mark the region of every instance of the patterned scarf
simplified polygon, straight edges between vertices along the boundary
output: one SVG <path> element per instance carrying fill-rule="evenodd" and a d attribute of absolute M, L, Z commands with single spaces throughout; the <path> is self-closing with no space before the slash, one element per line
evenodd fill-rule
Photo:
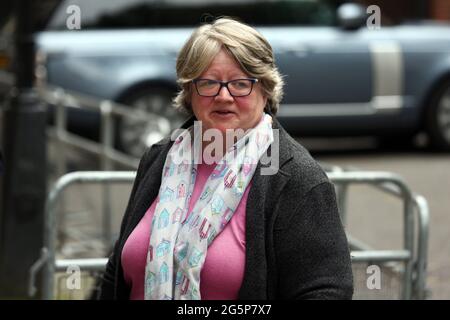
<path fill-rule="evenodd" d="M 208 247 L 229 222 L 254 174 L 258 161 L 273 141 L 272 120 L 270 115 L 264 114 L 258 125 L 250 130 L 231 147 L 217 164 L 205 183 L 201 195 L 188 216 L 189 200 L 192 195 L 196 177 L 197 167 L 194 155 L 197 151 L 199 143 L 194 143 L 191 138 L 192 127 L 179 135 L 169 151 L 164 165 L 159 193 L 151 228 L 151 234 L 145 273 L 145 300 L 200 300 L 200 273 L 205 260 Z M 201 133 L 194 131 L 194 140 L 201 138 Z M 191 148 L 194 144 L 194 152 L 185 152 Z"/>

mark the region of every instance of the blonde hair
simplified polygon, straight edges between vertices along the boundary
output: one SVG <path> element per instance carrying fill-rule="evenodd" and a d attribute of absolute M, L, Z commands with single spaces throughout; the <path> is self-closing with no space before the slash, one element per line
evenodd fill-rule
<path fill-rule="evenodd" d="M 267 98 L 266 111 L 276 114 L 283 95 L 283 80 L 276 67 L 272 48 L 266 39 L 258 32 L 254 28 L 230 18 L 219 18 L 211 24 L 206 24 L 198 27 L 184 45 L 179 53 L 176 64 L 177 80 L 181 90 L 174 99 L 175 107 L 193 113 L 190 101 L 191 93 L 191 81 L 199 77 L 208 67 L 214 58 L 223 47 L 236 59 L 243 71 L 251 77 L 257 78 L 261 86 L 263 93 Z"/>

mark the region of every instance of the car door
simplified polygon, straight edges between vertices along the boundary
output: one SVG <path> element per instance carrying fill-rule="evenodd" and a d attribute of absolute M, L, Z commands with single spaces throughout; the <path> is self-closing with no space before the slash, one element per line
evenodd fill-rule
<path fill-rule="evenodd" d="M 370 105 L 373 95 L 372 60 L 369 42 L 358 36 L 358 31 L 347 31 L 331 27 L 313 27 L 309 28 L 293 27 L 291 28 L 281 28 L 268 32 L 274 47 L 277 64 L 281 72 L 285 77 L 285 95 L 279 115 L 289 117 L 312 116 L 333 116 L 370 113 Z"/>

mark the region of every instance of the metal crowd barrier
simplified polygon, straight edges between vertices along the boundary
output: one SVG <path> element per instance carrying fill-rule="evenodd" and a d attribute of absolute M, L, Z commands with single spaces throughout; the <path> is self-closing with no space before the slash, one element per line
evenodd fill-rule
<path fill-rule="evenodd" d="M 353 239 L 349 239 L 352 262 L 382 263 L 395 261 L 404 263 L 401 299 L 426 299 L 426 271 L 428 240 L 428 208 L 426 200 L 422 196 L 414 195 L 398 175 L 386 172 L 352 171 L 335 170 L 327 173 L 330 179 L 337 187 L 342 186 L 347 187 L 351 184 L 368 184 L 394 194 L 404 201 L 404 242 L 402 250 L 375 250 L 357 242 Z M 70 185 L 77 183 L 131 183 L 135 177 L 135 172 L 86 172 L 70 173 L 60 178 L 56 183 L 49 194 L 46 205 L 45 217 L 44 244 L 40 259 L 30 268 L 30 276 L 29 295 L 34 295 L 36 291 L 35 284 L 35 278 L 40 269 L 43 269 L 43 299 L 54 299 L 54 273 L 65 271 L 70 265 L 75 265 L 84 271 L 103 271 L 107 260 L 106 258 L 90 259 L 56 259 L 56 205 L 64 190 Z M 417 248 L 415 248 L 415 226 L 418 226 Z M 417 216 L 414 215 L 417 209 Z"/>
<path fill-rule="evenodd" d="M 76 265 L 86 267 L 90 270 L 102 270 L 106 263 L 106 258 L 93 259 L 56 260 L 56 247 L 57 231 L 56 214 L 57 202 L 61 197 L 64 190 L 70 185 L 77 183 L 132 183 L 135 178 L 136 172 L 122 172 L 116 171 L 112 172 L 106 171 L 86 171 L 84 172 L 75 172 L 64 175 L 57 181 L 51 190 L 47 198 L 45 209 L 44 234 L 44 246 L 41 251 L 41 256 L 33 265 L 30 270 L 29 294 L 32 296 L 36 293 L 35 283 L 36 276 L 39 270 L 43 268 L 43 299 L 53 299 L 54 295 L 54 273 L 57 271 L 64 271 L 70 265 Z"/>
<path fill-rule="evenodd" d="M 415 220 L 411 215 L 411 208 L 415 209 L 417 215 L 414 227 L 411 226 L 407 227 L 405 223 L 404 244 L 409 243 L 414 236 L 414 228 L 418 227 L 416 261 L 415 267 L 417 271 L 414 281 L 413 296 L 418 299 L 426 299 L 428 292 L 426 286 L 426 275 L 428 252 L 429 226 L 429 210 L 427 200 L 422 196 L 412 192 L 398 175 L 391 175 L 395 181 L 383 181 L 372 185 L 377 189 L 401 199 L 405 202 L 405 219 Z M 347 219 L 347 212 L 346 203 L 349 185 L 347 181 L 341 180 L 339 178 L 340 173 L 345 172 L 356 173 L 361 170 L 351 166 L 341 167 L 324 163 L 320 163 L 335 184 L 339 209 L 341 217 L 341 221 L 346 225 Z M 356 250 L 362 250 L 369 251 L 373 248 L 347 234 L 350 247 Z M 415 248 L 413 243 L 411 248 Z M 406 203 L 410 203 L 407 207 Z M 408 233 L 411 229 L 411 234 Z"/>
<path fill-rule="evenodd" d="M 426 199 L 422 196 L 414 194 L 405 183 L 401 177 L 395 174 L 386 172 L 356 171 L 345 171 L 341 169 L 341 171 L 328 172 L 328 177 L 337 187 L 338 200 L 340 195 L 345 195 L 345 198 L 340 198 L 339 205 L 344 206 L 340 208 L 341 217 L 345 226 L 346 216 L 346 211 L 345 204 L 347 193 L 347 189 L 350 184 L 369 184 L 385 192 L 395 196 L 402 200 L 404 204 L 403 222 L 403 250 L 375 250 L 348 235 L 350 248 L 356 249 L 351 251 L 352 262 L 380 262 L 403 261 L 405 265 L 403 272 L 402 299 L 425 299 L 427 294 L 426 281 L 426 275 L 428 248 L 429 213 L 428 206 Z M 418 230 L 417 240 L 415 236 L 416 227 Z M 417 241 L 417 247 L 415 248 L 415 241 Z"/>

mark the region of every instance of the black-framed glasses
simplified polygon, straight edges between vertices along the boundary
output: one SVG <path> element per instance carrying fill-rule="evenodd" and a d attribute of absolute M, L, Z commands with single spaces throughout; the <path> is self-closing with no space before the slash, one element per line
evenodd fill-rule
<path fill-rule="evenodd" d="M 214 97 L 219 94 L 222 87 L 226 87 L 231 96 L 236 97 L 241 97 L 248 96 L 252 92 L 253 84 L 259 81 L 257 80 L 259 79 L 251 78 L 236 79 L 224 82 L 216 80 L 199 78 L 201 79 L 194 79 L 193 82 L 196 88 L 197 92 L 200 96 L 209 97 Z"/>

